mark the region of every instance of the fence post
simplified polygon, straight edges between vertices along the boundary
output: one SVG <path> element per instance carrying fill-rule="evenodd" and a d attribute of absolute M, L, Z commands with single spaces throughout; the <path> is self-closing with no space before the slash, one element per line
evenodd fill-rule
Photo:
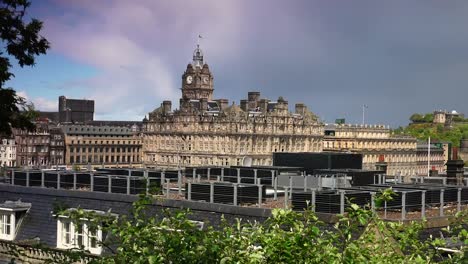
<path fill-rule="evenodd" d="M 240 168 L 237 168 L 237 183 L 241 183 Z"/>
<path fill-rule="evenodd" d="M 258 181 L 258 207 L 261 207 L 263 198 L 262 195 L 263 194 L 262 191 L 263 191 L 261 183 L 261 178 L 259 178 Z"/>
<path fill-rule="evenodd" d="M 287 209 L 288 209 L 288 205 L 289 201 L 288 200 L 289 196 L 288 191 L 288 187 L 285 187 L 284 190 L 284 208 Z"/>
<path fill-rule="evenodd" d="M 220 182 L 220 176 L 218 174 L 217 179 L 217 180 L 215 181 Z"/>
<path fill-rule="evenodd" d="M 443 189 L 441 189 L 440 192 L 440 201 L 439 216 L 444 216 L 444 194 L 445 190 Z"/>
<path fill-rule="evenodd" d="M 44 184 L 45 178 L 45 174 L 43 170 L 41 173 L 41 187 L 45 187 L 45 182 Z"/>
<path fill-rule="evenodd" d="M 166 198 L 169 199 L 170 197 L 170 179 L 166 179 Z"/>
<path fill-rule="evenodd" d="M 375 197 L 375 194 L 377 193 L 374 192 L 369 193 L 371 194 L 371 211 L 374 212 L 375 212 L 375 199 L 374 201 Z"/>
<path fill-rule="evenodd" d="M 312 193 L 312 197 L 311 206 L 313 212 L 317 211 L 316 210 L 316 189 L 314 188 L 311 189 Z"/>
<path fill-rule="evenodd" d="M 461 210 L 461 196 L 462 188 L 458 188 L 457 195 L 457 212 L 460 212 Z"/>
<path fill-rule="evenodd" d="M 164 190 L 165 176 L 165 172 L 164 169 L 161 173 L 161 180 L 160 178 L 161 184 L 161 189 L 163 194 L 164 194 Z"/>
<path fill-rule="evenodd" d="M 211 168 L 207 168 L 207 180 L 210 181 L 210 176 Z"/>
<path fill-rule="evenodd" d="M 387 219 L 387 201 L 384 201 L 384 219 Z"/>
<path fill-rule="evenodd" d="M 179 168 L 178 173 L 178 194 L 181 195 L 182 195 L 182 172 Z"/>
<path fill-rule="evenodd" d="M 421 217 L 422 219 L 425 218 L 425 206 L 426 192 L 424 189 L 421 194 Z"/>
<path fill-rule="evenodd" d="M 126 192 L 128 196 L 130 193 L 130 182 L 131 176 L 129 176 L 128 175 L 127 180 L 126 186 L 127 184 L 126 188 Z"/>
<path fill-rule="evenodd" d="M 193 168 L 192 174 L 193 180 L 194 183 L 196 179 L 196 168 Z"/>
<path fill-rule="evenodd" d="M 144 178 L 146 179 L 146 195 L 150 194 L 150 184 L 151 186 L 150 178 L 148 177 Z M 157 182 L 156 179 L 155 182 Z"/>
<path fill-rule="evenodd" d="M 304 174 L 303 176 L 304 178 L 304 191 L 308 190 L 307 189 L 307 185 L 308 181 L 307 182 L 308 176 Z"/>
<path fill-rule="evenodd" d="M 221 181 L 224 181 L 224 168 L 221 168 Z"/>
<path fill-rule="evenodd" d="M 210 182 L 210 203 L 214 203 L 214 182 Z"/>
<path fill-rule="evenodd" d="M 443 180 L 443 184 L 444 186 L 447 185 L 447 178 L 444 177 L 442 180 Z"/>
<path fill-rule="evenodd" d="M 254 169 L 254 184 L 258 183 L 257 182 L 257 169 Z"/>
<path fill-rule="evenodd" d="M 90 191 L 93 192 L 94 190 L 94 177 L 93 173 L 90 173 Z"/>
<path fill-rule="evenodd" d="M 238 205 L 237 201 L 238 195 L 238 185 L 239 184 L 235 183 L 233 185 L 234 188 L 233 193 L 233 202 L 234 206 L 237 206 Z"/>
<path fill-rule="evenodd" d="M 15 181 L 15 170 L 12 170 L 11 182 L 9 183 L 12 185 L 14 185 Z"/>
<path fill-rule="evenodd" d="M 202 175 L 198 174 L 198 179 L 197 180 L 199 184 L 201 181 L 201 176 Z"/>
<path fill-rule="evenodd" d="M 29 169 L 26 173 L 26 186 L 29 187 L 30 185 L 30 174 Z"/>
<path fill-rule="evenodd" d="M 111 193 L 112 191 L 112 182 L 111 175 L 108 175 L 108 193 Z"/>
<path fill-rule="evenodd" d="M 60 189 L 60 182 L 61 178 L 60 180 L 61 176 L 60 173 L 57 173 L 57 189 Z"/>
<path fill-rule="evenodd" d="M 345 192 L 342 190 L 338 191 L 340 192 L 340 214 L 342 215 L 344 214 L 345 204 Z"/>
<path fill-rule="evenodd" d="M 289 176 L 289 185 L 290 193 L 292 193 L 293 186 L 293 182 L 291 181 L 293 181 L 291 176 Z"/>
<path fill-rule="evenodd" d="M 272 184 L 274 188 L 274 199 L 276 202 L 277 198 L 277 187 L 278 189 L 277 182 L 277 177 L 275 177 L 275 171 L 273 170 L 271 170 L 271 178 Z"/>
<path fill-rule="evenodd" d="M 406 192 L 402 192 L 402 202 L 401 207 L 402 205 L 401 214 L 401 220 L 405 220 L 406 216 Z"/>
<path fill-rule="evenodd" d="M 76 190 L 77 186 L 76 187 L 77 183 L 77 179 L 76 176 L 77 176 L 75 172 L 73 174 L 73 190 Z"/>
<path fill-rule="evenodd" d="M 187 183 L 187 198 L 190 202 L 191 198 L 192 183 L 193 182 L 189 181 Z"/>

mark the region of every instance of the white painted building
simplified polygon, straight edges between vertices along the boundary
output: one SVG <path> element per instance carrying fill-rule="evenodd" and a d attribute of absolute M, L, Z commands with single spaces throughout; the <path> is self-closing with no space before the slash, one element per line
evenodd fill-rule
<path fill-rule="evenodd" d="M 16 166 L 16 147 L 15 140 L 13 139 L 2 139 L 0 143 L 0 166 L 7 166 L 11 167 Z"/>

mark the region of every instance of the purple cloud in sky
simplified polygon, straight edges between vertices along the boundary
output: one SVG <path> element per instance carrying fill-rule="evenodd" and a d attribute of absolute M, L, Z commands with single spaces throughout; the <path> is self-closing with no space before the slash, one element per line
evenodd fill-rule
<path fill-rule="evenodd" d="M 235 0 L 230 1 L 208 0 L 189 1 L 183 0 L 160 1 L 150 0 L 129 1 L 125 0 L 77 1 L 55 0 L 51 2 L 33 1 L 34 16 L 45 21 L 44 34 L 52 44 L 51 52 L 72 60 L 77 64 L 96 69 L 95 75 L 63 82 L 72 85 L 79 96 L 96 100 L 97 117 L 105 119 L 140 119 L 166 99 L 177 100 L 180 96 L 181 75 L 190 59 L 199 33 L 204 36 L 201 44 L 215 79 L 215 96 L 237 100 L 243 98 L 249 90 L 259 90 L 263 96 L 275 99 L 282 94 L 291 103 L 302 101 L 327 121 L 343 117 L 352 122 L 359 122 L 362 104 L 369 105 L 368 122 L 402 125 L 413 112 L 427 112 L 437 109 L 455 109 L 468 115 L 468 108 L 465 102 L 468 92 L 465 87 L 468 81 L 468 34 L 465 28 L 468 23 L 468 2 L 460 1 L 340 1 L 336 0 L 324 1 Z M 47 100 L 55 100 L 63 91 L 49 90 Z"/>

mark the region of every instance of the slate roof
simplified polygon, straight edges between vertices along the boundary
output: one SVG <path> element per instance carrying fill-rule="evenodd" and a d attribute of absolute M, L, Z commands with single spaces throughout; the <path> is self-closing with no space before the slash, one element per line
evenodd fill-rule
<path fill-rule="evenodd" d="M 31 203 L 25 203 L 20 201 L 22 200 L 17 200 L 19 201 L 6 201 L 0 204 L 0 208 L 2 209 L 6 209 L 14 211 L 21 210 L 26 210 L 31 208 Z"/>
<path fill-rule="evenodd" d="M 16 201 L 20 200 L 24 204 L 32 204 L 24 218 L 14 241 L 18 242 L 35 240 L 48 247 L 55 248 L 57 243 L 57 219 L 54 213 L 59 207 L 70 208 L 80 208 L 88 210 L 107 212 L 118 215 L 128 215 L 132 208 L 132 203 L 139 198 L 135 195 L 130 195 L 98 192 L 78 191 L 36 187 L 28 187 L 5 184 L 0 183 L 0 203 L 4 203 L 7 201 Z M 163 218 L 162 210 L 167 209 L 178 210 L 184 208 L 191 208 L 192 213 L 189 217 L 193 220 L 200 221 L 216 226 L 221 223 L 221 214 L 227 219 L 241 218 L 246 221 L 251 220 L 262 221 L 271 215 L 271 210 L 263 208 L 254 208 L 238 207 L 230 205 L 212 204 L 201 202 L 173 200 L 157 201 L 147 209 L 152 213 Z"/>

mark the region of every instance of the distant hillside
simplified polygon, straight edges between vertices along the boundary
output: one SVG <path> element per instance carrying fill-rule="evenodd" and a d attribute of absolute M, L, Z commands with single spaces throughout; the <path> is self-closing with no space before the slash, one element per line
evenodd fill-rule
<path fill-rule="evenodd" d="M 392 131 L 395 134 L 401 134 L 410 135 L 418 139 L 423 140 L 427 140 L 429 136 L 433 140 L 437 140 L 442 141 L 451 142 L 453 146 L 457 146 L 458 147 L 462 138 L 468 138 L 468 124 L 464 123 L 456 123 L 450 128 L 446 128 L 441 124 L 434 124 L 429 122 L 425 123 L 412 123 L 405 127 L 400 127 Z"/>
<path fill-rule="evenodd" d="M 434 114 L 432 113 L 427 113 L 423 114 L 419 113 L 414 113 L 409 119 L 413 124 L 424 123 L 432 123 L 434 119 Z M 455 123 L 464 123 L 468 124 L 468 118 L 464 118 L 464 116 L 465 115 L 456 113 L 456 116 L 453 116 L 452 122 Z"/>

